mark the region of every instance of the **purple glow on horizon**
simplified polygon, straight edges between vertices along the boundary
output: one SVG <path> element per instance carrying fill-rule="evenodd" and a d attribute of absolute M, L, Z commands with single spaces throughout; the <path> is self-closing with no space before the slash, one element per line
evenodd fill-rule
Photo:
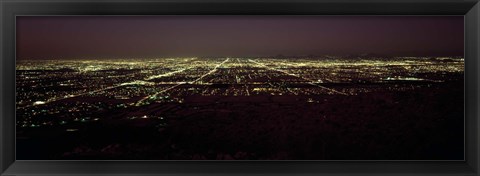
<path fill-rule="evenodd" d="M 69 16 L 59 17 L 23 16 L 17 18 L 17 59 L 49 59 L 86 58 L 167 57 L 224 56 L 272 56 L 280 54 L 285 55 L 323 55 L 327 54 L 340 55 L 371 53 L 400 56 L 463 56 L 464 48 L 464 16 L 114 16 Z"/>

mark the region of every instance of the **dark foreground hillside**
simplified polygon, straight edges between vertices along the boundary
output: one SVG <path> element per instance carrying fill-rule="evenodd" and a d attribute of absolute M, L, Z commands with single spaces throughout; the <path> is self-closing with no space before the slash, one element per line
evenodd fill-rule
<path fill-rule="evenodd" d="M 105 113 L 100 115 L 108 117 L 96 122 L 84 123 L 79 122 L 56 127 L 25 128 L 17 131 L 17 159 L 119 159 L 194 160 L 205 159 L 209 160 L 224 159 L 283 160 L 287 159 L 298 160 L 343 160 L 356 159 L 367 160 L 373 159 L 386 160 L 432 160 L 436 159 L 449 160 L 462 160 L 464 152 L 464 123 L 463 82 L 440 83 L 413 91 L 399 92 L 380 91 L 352 96 L 332 95 L 299 96 L 203 97 L 188 96 L 183 103 L 175 103 L 153 104 L 141 109 L 126 109 L 122 112 Z M 145 118 L 127 119 L 123 117 L 147 112 L 155 115 L 155 118 Z"/>

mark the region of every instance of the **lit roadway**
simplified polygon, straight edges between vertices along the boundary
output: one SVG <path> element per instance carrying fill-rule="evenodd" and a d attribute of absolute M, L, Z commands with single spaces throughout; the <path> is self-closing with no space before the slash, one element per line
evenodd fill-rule
<path fill-rule="evenodd" d="M 191 83 L 195 83 L 195 82 L 199 81 L 205 77 L 217 71 L 220 66 L 221 66 L 230 60 L 230 58 L 228 58 L 222 62 L 214 67 L 214 68 L 207 73 L 203 75 L 197 79 L 191 82 Z"/>
<path fill-rule="evenodd" d="M 175 74 L 178 73 L 182 72 L 189 69 L 194 68 L 192 67 L 188 67 L 190 68 L 186 68 L 178 70 L 175 71 L 162 74 L 153 76 L 151 76 L 145 80 L 150 80 L 158 78 L 170 76 Z"/>
<path fill-rule="evenodd" d="M 73 98 L 85 95 L 99 92 L 116 88 L 126 85 L 141 84 L 153 84 L 155 83 L 148 82 L 141 80 L 136 80 L 129 82 L 122 83 L 112 86 L 106 87 L 104 88 L 77 94 L 66 95 L 62 97 L 50 99 L 41 104 L 46 104 L 57 101 L 66 99 Z M 289 75 L 294 76 L 307 81 L 311 84 L 327 90 L 333 92 L 344 95 L 349 95 L 342 92 L 316 84 L 312 83 L 316 81 L 305 78 L 298 76 L 299 75 L 289 73 L 285 71 L 269 67 L 263 64 L 250 59 L 248 61 L 256 64 L 262 67 Z M 205 77 L 212 74 L 217 71 L 219 67 L 220 67 L 230 60 L 229 57 L 222 62 L 218 64 L 211 70 L 193 81 L 189 82 L 191 84 L 195 83 L 201 80 Z M 154 97 L 165 92 L 187 83 L 188 82 L 179 82 L 177 84 L 160 91 L 152 95 L 143 98 L 137 102 L 137 106 L 138 105 L 149 98 Z M 144 80 L 149 80 L 157 78 L 165 77 L 173 75 L 177 73 L 183 72 L 194 67 L 190 67 L 188 68 L 182 69 L 162 74 L 148 77 Z M 33 104 L 34 106 L 38 104 Z M 28 107 L 30 106 L 25 106 Z"/>
<path fill-rule="evenodd" d="M 156 97 L 158 95 L 175 88 L 179 86 L 188 83 L 186 82 L 181 82 L 177 84 L 168 88 L 158 92 L 152 95 L 148 96 L 147 96 L 143 98 L 136 103 L 136 106 L 138 106 L 144 101 L 152 97 Z M 230 58 L 228 58 L 222 62 L 218 64 L 211 70 L 205 74 L 201 76 L 195 80 L 189 83 L 194 83 L 199 81 L 205 77 L 217 71 L 219 67 L 230 60 Z"/>
<path fill-rule="evenodd" d="M 126 84 L 130 84 L 134 82 L 136 81 L 134 81 L 132 82 L 124 83 L 113 86 L 111 86 L 104 88 L 91 91 L 83 92 L 85 93 L 74 94 L 66 95 L 62 97 L 58 98 L 53 98 L 48 100 L 41 104 L 46 104 L 61 100 L 73 98 L 89 94 L 94 93 L 111 89 L 123 86 Z M 33 104 L 32 106 L 38 105 L 42 105 L 40 104 Z M 27 107 L 31 107 L 29 106 L 24 106 Z"/>
<path fill-rule="evenodd" d="M 308 81 L 308 84 L 310 84 L 327 90 L 331 92 L 337 93 L 343 95 L 349 95 L 347 94 L 342 92 L 329 88 L 313 83 L 316 81 L 302 77 L 295 74 L 289 73 L 285 71 L 277 69 L 270 67 L 267 66 L 263 64 L 258 62 L 251 59 L 249 59 L 247 60 L 253 63 L 258 64 L 260 66 L 267 68 L 267 69 L 279 72 L 292 76 L 294 76 L 301 79 Z M 320 82 L 322 82 L 321 80 Z"/>
<path fill-rule="evenodd" d="M 78 97 L 81 96 L 85 95 L 99 92 L 116 88 L 127 85 L 146 84 L 153 84 L 155 83 L 148 82 L 141 80 L 136 80 L 134 81 L 122 83 L 116 85 L 103 88 L 91 91 L 88 91 L 83 93 L 66 95 L 62 97 L 57 98 L 53 98 L 48 100 L 40 104 L 46 104 L 61 100 Z M 193 68 L 191 67 L 189 68 L 187 68 L 170 72 L 158 75 L 152 76 L 146 79 L 147 80 L 151 80 L 151 79 L 163 77 L 170 76 L 176 73 L 182 72 L 191 68 Z M 41 105 L 39 104 L 34 104 L 30 106 Z M 31 107 L 29 106 L 24 106 L 27 107 Z"/>

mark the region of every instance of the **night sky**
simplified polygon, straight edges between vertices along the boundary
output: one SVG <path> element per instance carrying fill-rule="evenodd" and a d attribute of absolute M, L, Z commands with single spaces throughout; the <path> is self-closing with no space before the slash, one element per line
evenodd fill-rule
<path fill-rule="evenodd" d="M 17 18 L 17 59 L 40 59 L 109 58 L 176 57 L 226 56 L 233 57 L 249 56 L 302 55 L 346 55 L 368 53 L 396 56 L 463 56 L 464 46 L 464 16 L 324 16 L 66 16 L 60 17 L 22 16 Z"/>

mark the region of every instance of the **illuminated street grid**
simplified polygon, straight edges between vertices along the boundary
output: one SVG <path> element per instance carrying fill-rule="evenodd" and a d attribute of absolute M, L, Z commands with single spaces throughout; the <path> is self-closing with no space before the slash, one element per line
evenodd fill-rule
<path fill-rule="evenodd" d="M 410 91 L 459 78 L 463 79 L 464 65 L 464 58 L 435 58 L 413 57 L 383 58 L 358 58 L 348 59 L 337 57 L 325 57 L 323 58 L 178 58 L 144 59 L 88 60 L 48 60 L 36 61 L 22 60 L 17 62 L 16 88 L 17 112 L 17 125 L 21 127 L 33 127 L 61 125 L 74 121 L 85 122 L 102 120 L 102 117 L 95 117 L 95 113 L 107 110 L 134 108 L 167 102 L 183 103 L 185 98 L 199 96 L 206 97 L 213 96 L 236 97 L 275 96 L 300 96 L 309 102 L 316 102 L 309 96 L 328 95 L 353 96 L 364 93 L 379 91 Z M 151 114 L 141 114 L 137 116 L 129 116 L 125 118 L 152 118 Z"/>

